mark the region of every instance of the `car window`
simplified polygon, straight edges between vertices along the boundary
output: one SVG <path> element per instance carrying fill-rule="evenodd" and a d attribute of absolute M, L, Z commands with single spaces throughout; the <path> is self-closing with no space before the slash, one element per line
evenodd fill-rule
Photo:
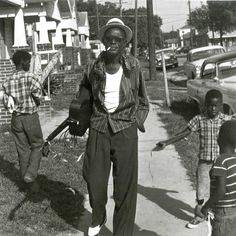
<path fill-rule="evenodd" d="M 218 75 L 219 79 L 224 79 L 231 78 L 235 80 L 236 80 L 236 58 L 233 58 L 233 59 L 222 62 L 218 64 Z"/>
<path fill-rule="evenodd" d="M 210 64 L 206 64 L 203 69 L 202 73 L 202 77 L 200 78 L 205 79 L 213 79 L 216 75 L 216 67 L 215 63 L 208 63 Z"/>
<path fill-rule="evenodd" d="M 192 54 L 191 61 L 193 61 L 206 58 L 216 54 L 224 53 L 224 49 L 220 49 L 222 48 L 218 49 L 210 49 L 202 51 L 196 52 Z"/>

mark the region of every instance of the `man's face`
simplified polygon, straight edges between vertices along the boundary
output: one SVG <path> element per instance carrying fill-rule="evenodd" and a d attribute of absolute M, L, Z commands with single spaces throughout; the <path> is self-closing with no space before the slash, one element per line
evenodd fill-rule
<path fill-rule="evenodd" d="M 30 61 L 32 60 L 28 59 L 30 60 L 22 61 L 22 69 L 25 71 L 29 71 L 30 65 Z"/>
<path fill-rule="evenodd" d="M 210 99 L 206 105 L 206 107 L 207 113 L 210 118 L 212 118 L 216 117 L 221 110 L 222 108 L 222 102 L 217 98 L 214 98 Z"/>
<path fill-rule="evenodd" d="M 124 50 L 126 46 L 127 42 L 126 41 L 126 37 L 125 33 L 122 29 L 118 28 L 110 28 L 105 32 L 104 39 L 104 43 L 108 53 L 112 54 L 113 55 L 118 54 Z"/>

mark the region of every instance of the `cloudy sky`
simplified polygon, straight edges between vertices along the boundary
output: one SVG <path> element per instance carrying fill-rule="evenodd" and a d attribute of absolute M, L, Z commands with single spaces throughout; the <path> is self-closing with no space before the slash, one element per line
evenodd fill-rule
<path fill-rule="evenodd" d="M 189 13 L 188 4 L 188 0 L 153 0 L 153 8 L 154 14 L 155 14 L 159 15 L 162 19 L 163 21 L 162 30 L 166 32 L 173 30 L 176 30 L 180 28 L 185 25 Z M 190 0 L 190 5 L 192 10 L 197 7 L 201 7 L 201 4 L 206 4 L 206 0 Z M 123 4 L 121 5 L 125 8 L 135 8 L 135 0 L 122 0 Z M 141 6 L 145 6 L 146 8 L 146 0 L 138 0 L 138 7 Z M 114 2 L 118 4 L 119 4 L 119 0 L 97 0 L 98 3 L 102 3 L 106 1 Z"/>

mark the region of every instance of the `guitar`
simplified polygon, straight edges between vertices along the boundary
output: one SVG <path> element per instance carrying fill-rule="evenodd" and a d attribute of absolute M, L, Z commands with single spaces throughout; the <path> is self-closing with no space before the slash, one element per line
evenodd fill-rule
<path fill-rule="evenodd" d="M 78 136 L 83 136 L 90 125 L 90 119 L 92 112 L 92 106 L 90 100 L 85 100 L 85 101 L 81 103 L 81 100 L 77 99 L 73 99 L 69 107 L 69 116 L 51 133 L 49 135 L 46 139 L 46 140 L 43 146 L 42 151 L 43 156 L 48 156 L 48 155 L 50 151 L 50 142 L 60 133 L 67 127 L 69 126 L 69 132 L 71 135 Z"/>

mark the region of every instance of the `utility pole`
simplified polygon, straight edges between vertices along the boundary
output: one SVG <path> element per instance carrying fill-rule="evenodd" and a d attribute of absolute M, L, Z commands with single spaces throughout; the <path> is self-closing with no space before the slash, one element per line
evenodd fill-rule
<path fill-rule="evenodd" d="M 193 41 L 192 32 L 192 28 L 191 13 L 191 9 L 190 0 L 188 0 L 189 14 L 189 19 L 190 33 L 190 46 L 192 49 L 193 45 Z"/>
<path fill-rule="evenodd" d="M 121 0 L 119 0 L 119 4 L 120 14 L 120 18 L 122 18 L 122 4 L 124 3 L 128 3 Z M 117 3 L 116 2 L 116 4 L 117 4 Z"/>
<path fill-rule="evenodd" d="M 153 23 L 153 1 L 151 0 L 147 0 L 146 5 L 147 3 L 147 13 L 148 31 L 148 38 L 149 56 L 149 78 L 152 80 L 154 80 L 156 76 L 155 77 L 156 73 L 155 56 L 155 46 L 153 34 L 154 30 Z"/>
<path fill-rule="evenodd" d="M 122 19 L 122 0 L 119 0 L 120 10 L 120 16 Z"/>
<path fill-rule="evenodd" d="M 97 37 L 98 35 L 100 26 L 99 23 L 99 18 L 98 9 L 97 0 L 95 0 L 96 13 L 97 25 Z"/>
<path fill-rule="evenodd" d="M 137 7 L 137 0 L 135 0 L 135 24 L 134 39 L 134 55 L 136 58 L 137 54 L 137 29 L 138 31 L 137 24 L 138 26 L 137 21 L 138 21 L 137 18 L 138 20 L 137 15 L 138 14 L 137 10 L 138 12 Z"/>

